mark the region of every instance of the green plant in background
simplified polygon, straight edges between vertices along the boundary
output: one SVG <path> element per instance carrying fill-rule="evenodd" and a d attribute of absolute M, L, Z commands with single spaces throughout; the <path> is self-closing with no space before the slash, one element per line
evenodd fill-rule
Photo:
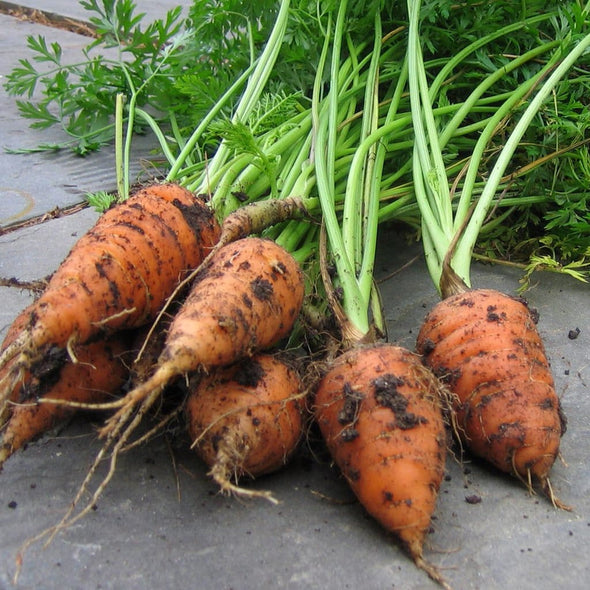
<path fill-rule="evenodd" d="M 143 15 L 135 13 L 135 4 L 130 0 L 84 0 L 80 4 L 92 14 L 89 19 L 96 36 L 82 51 L 81 60 L 71 63 L 66 60 L 59 42 L 48 43 L 43 35 L 27 37 L 27 45 L 32 54 L 32 58 L 23 58 L 7 77 L 5 88 L 10 94 L 27 97 L 16 102 L 21 114 L 32 121 L 31 126 L 40 129 L 60 125 L 68 138 L 63 143 L 41 144 L 38 149 L 49 150 L 68 148 L 83 156 L 109 143 L 114 137 L 115 100 L 118 94 L 130 97 L 135 93 L 138 106 L 148 105 L 156 111 L 163 111 L 174 79 L 174 73 L 189 56 L 176 50 L 181 45 L 185 46 L 191 35 L 190 29 L 186 29 L 180 19 L 181 8 L 170 10 L 164 18 L 141 28 Z M 144 128 L 137 122 L 136 131 L 141 132 Z"/>
<path fill-rule="evenodd" d="M 451 186 L 443 156 L 446 129 L 438 129 L 433 111 L 440 83 L 440 74 L 429 83 L 423 58 L 419 30 L 420 0 L 407 0 L 410 19 L 409 47 L 408 51 L 410 90 L 415 138 L 413 166 L 416 196 L 422 216 L 422 238 L 428 267 L 433 281 L 443 298 L 470 287 L 470 272 L 472 253 L 506 172 L 512 168 L 508 181 L 521 174 L 513 161 L 520 145 L 529 145 L 525 137 L 548 99 L 578 60 L 590 47 L 590 32 L 583 36 L 568 30 L 558 49 L 535 75 L 521 84 L 501 103 L 480 134 L 469 159 L 462 178 Z M 481 173 L 485 153 L 497 135 L 500 128 L 503 132 L 501 146 L 494 150 L 493 164 L 486 166 L 485 182 L 480 193 L 474 190 L 477 178 Z M 581 279 L 581 274 L 570 264 L 567 273 Z M 516 116 L 512 115 L 522 104 L 521 112 Z M 476 87 L 472 94 L 479 94 Z"/>

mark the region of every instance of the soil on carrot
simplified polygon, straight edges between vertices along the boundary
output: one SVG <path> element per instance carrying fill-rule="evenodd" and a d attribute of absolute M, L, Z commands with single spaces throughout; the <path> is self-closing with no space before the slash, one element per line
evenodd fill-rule
<path fill-rule="evenodd" d="M 451 387 L 455 385 L 462 375 L 462 370 L 458 368 L 450 369 L 444 366 L 435 369 L 434 372 L 438 379 L 446 386 Z"/>
<path fill-rule="evenodd" d="M 173 199 L 172 204 L 181 212 L 189 227 L 196 228 L 203 227 L 210 223 L 212 216 L 212 212 L 199 205 L 199 201 L 195 201 L 195 203 L 187 206 L 177 199 Z"/>
<path fill-rule="evenodd" d="M 344 404 L 343 408 L 338 415 L 338 422 L 344 425 L 347 424 L 354 423 L 357 419 L 360 402 L 364 396 L 361 394 L 354 391 L 350 383 L 346 382 L 343 387 L 344 399 Z"/>
<path fill-rule="evenodd" d="M 265 373 L 264 369 L 259 362 L 253 360 L 242 363 L 241 365 L 234 375 L 233 380 L 241 386 L 255 388 L 259 384 L 260 380 L 264 377 Z"/>
<path fill-rule="evenodd" d="M 492 322 L 500 322 L 506 319 L 506 314 L 503 312 L 499 314 L 497 312 L 497 307 L 490 305 L 487 309 L 487 321 Z"/>
<path fill-rule="evenodd" d="M 408 401 L 406 397 L 398 392 L 397 388 L 405 383 L 403 379 L 391 374 L 387 374 L 377 378 L 373 381 L 375 401 L 380 405 L 391 409 L 395 416 L 394 426 L 403 430 L 412 428 L 419 424 L 423 424 L 427 422 L 426 418 L 407 411 Z"/>
<path fill-rule="evenodd" d="M 59 369 L 63 364 L 67 355 L 66 351 L 57 347 L 51 347 L 46 355 L 37 362 L 32 365 L 30 370 L 34 379 L 24 387 L 21 392 L 21 398 L 26 399 L 37 398 L 42 396 L 56 383 L 59 378 Z"/>
<path fill-rule="evenodd" d="M 266 301 L 271 299 L 273 291 L 273 287 L 271 283 L 267 280 L 260 278 L 256 278 L 251 284 L 251 289 L 256 298 L 262 301 Z"/>

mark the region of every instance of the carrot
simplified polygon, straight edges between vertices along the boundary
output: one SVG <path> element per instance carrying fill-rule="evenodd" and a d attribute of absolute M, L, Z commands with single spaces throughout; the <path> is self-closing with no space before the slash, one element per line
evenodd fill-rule
<path fill-rule="evenodd" d="M 0 346 L 0 354 L 2 354 L 16 339 L 25 326 L 28 321 L 30 305 L 18 315 L 9 327 Z M 16 363 L 15 359 L 10 359 L 0 370 L 0 383 L 11 378 L 12 371 L 14 371 Z M 10 405 L 5 405 L 4 407 L 0 406 L 0 427 L 8 420 L 12 409 Z M 22 370 L 20 378 L 21 384 L 27 382 L 31 379 L 31 372 Z M 17 401 L 19 393 L 19 388 L 14 388 L 11 393 L 10 397 L 10 401 Z"/>
<path fill-rule="evenodd" d="M 306 216 L 307 212 L 303 199 L 298 197 L 291 196 L 279 199 L 267 199 L 263 201 L 249 203 L 233 211 L 225 217 L 221 223 L 219 236 L 215 244 L 201 264 L 179 282 L 171 297 L 175 296 L 194 281 L 202 266 L 206 265 L 219 249 L 235 241 L 254 235 L 261 234 L 270 227 L 284 221 Z M 160 312 L 147 336 L 148 340 L 161 317 L 167 310 L 166 305 Z"/>
<path fill-rule="evenodd" d="M 17 450 L 44 433 L 62 423 L 75 412 L 77 406 L 106 401 L 118 393 L 126 381 L 128 373 L 123 357 L 128 348 L 128 338 L 121 334 L 107 340 L 103 339 L 79 347 L 77 351 L 77 363 L 67 360 L 57 368 L 43 375 L 43 379 L 30 380 L 22 390 L 22 401 L 13 405 L 11 415 L 1 434 L 0 441 L 0 470 L 6 460 Z"/>
<path fill-rule="evenodd" d="M 249 359 L 245 359 L 233 365 L 219 369 L 199 380 L 189 395 L 186 405 L 188 429 L 195 450 L 210 469 L 210 475 L 224 493 L 233 493 L 239 496 L 262 496 L 276 503 L 270 492 L 252 491 L 233 484 L 230 479 L 240 480 L 243 476 L 255 477 L 275 471 L 285 465 L 297 446 L 303 432 L 302 407 L 299 400 L 303 397 L 303 386 L 297 372 L 285 362 L 269 354 L 259 354 Z"/>
<path fill-rule="evenodd" d="M 18 387 L 13 388 L 9 401 L 0 413 L 0 426 L 4 425 L 8 420 L 16 404 L 31 401 L 31 392 L 35 392 L 33 396 L 37 395 L 42 382 L 52 378 L 64 363 L 67 355 L 66 351 L 54 347 L 41 359 L 31 365 L 29 369 L 19 371 L 20 377 Z M 15 341 L 29 320 L 34 302 L 20 312 L 8 329 L 0 349 L 2 352 Z M 16 359 L 12 359 L 0 371 L 0 380 L 9 375 L 16 363 Z"/>
<path fill-rule="evenodd" d="M 561 436 L 565 430 L 565 422 L 543 347 L 533 316 L 524 303 L 492 290 L 472 290 L 470 274 L 474 248 L 495 205 L 502 196 L 502 186 L 514 161 L 514 155 L 528 128 L 560 81 L 587 47 L 590 37 L 566 53 L 558 64 L 548 64 L 533 87 L 524 87 L 501 104 L 483 129 L 467 164 L 452 183 L 447 175 L 457 161 L 450 166 L 442 149 L 450 127 L 439 133 L 435 123 L 434 105 L 439 102 L 440 78 L 430 87 L 421 48 L 420 20 L 423 13 L 418 0 L 408 3 L 410 19 L 408 30 L 408 80 L 413 124 L 416 141 L 412 163 L 416 201 L 421 212 L 424 249 L 428 270 L 442 300 L 426 319 L 418 337 L 417 350 L 424 355 L 426 363 L 445 379 L 457 398 L 455 406 L 458 436 L 473 452 L 524 481 L 530 491 L 537 482 L 556 507 L 568 508 L 554 496 L 548 475 L 558 453 Z M 489 168 L 486 162 L 491 141 L 526 92 L 528 97 L 526 107 L 515 122 Z M 476 180 L 486 170 L 484 184 L 476 190 Z"/>
<path fill-rule="evenodd" d="M 553 494 L 548 474 L 559 452 L 560 439 L 566 428 L 566 420 L 561 408 L 542 341 L 536 326 L 537 316 L 522 300 L 492 290 L 480 289 L 457 294 L 443 300 L 426 317 L 417 338 L 417 351 L 424 356 L 425 361 L 456 396 L 453 404 L 459 438 L 474 454 L 487 460 L 501 470 L 519 477 L 532 491 L 532 482 L 536 481 L 557 507 L 566 508 Z"/>
<path fill-rule="evenodd" d="M 315 394 L 314 414 L 331 455 L 362 505 L 382 525 L 400 539 L 417 566 L 425 570 L 432 578 L 446 587 L 446 583 L 436 568 L 423 558 L 424 538 L 429 529 L 445 467 L 446 441 L 439 382 L 423 365 L 419 356 L 389 343 L 354 347 L 336 359 L 319 383 Z"/>
<path fill-rule="evenodd" d="M 0 382 L 0 410 L 6 402 L 23 373 L 54 348 L 67 348 L 73 358 L 75 345 L 86 342 L 98 334 L 139 326 L 153 319 L 176 285 L 181 274 L 199 265 L 218 238 L 219 228 L 209 207 L 186 190 L 171 184 L 153 186 L 140 190 L 132 197 L 103 214 L 92 229 L 79 240 L 51 278 L 46 289 L 30 310 L 28 320 L 17 338 L 4 350 L 0 359 L 0 371 L 10 363 L 12 367 Z"/>

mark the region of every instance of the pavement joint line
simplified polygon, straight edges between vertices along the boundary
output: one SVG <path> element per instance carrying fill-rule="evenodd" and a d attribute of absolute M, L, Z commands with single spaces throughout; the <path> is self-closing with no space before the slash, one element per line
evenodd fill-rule
<path fill-rule="evenodd" d="M 61 29 L 85 36 L 89 37 L 96 38 L 96 28 L 92 23 L 69 17 L 41 9 L 33 8 L 19 4 L 0 0 L 0 14 L 11 16 L 20 20 L 24 20 L 56 29 Z"/>
<path fill-rule="evenodd" d="M 28 227 L 40 224 L 48 221 L 54 219 L 68 215 L 74 214 L 90 206 L 88 202 L 80 202 L 70 206 L 58 207 L 44 213 L 4 227 L 0 227 L 0 236 Z"/>

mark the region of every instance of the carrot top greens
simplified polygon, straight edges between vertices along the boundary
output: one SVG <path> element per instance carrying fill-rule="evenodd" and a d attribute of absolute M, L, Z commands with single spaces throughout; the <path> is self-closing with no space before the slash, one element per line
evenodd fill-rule
<path fill-rule="evenodd" d="M 447 166 L 444 160 L 441 139 L 445 140 L 445 130 L 439 132 L 434 117 L 433 108 L 442 79 L 436 78 L 430 86 L 426 74 L 419 34 L 420 18 L 420 0 L 408 0 L 408 11 L 410 16 L 408 49 L 409 83 L 412 114 L 415 136 L 413 172 L 416 199 L 422 216 L 422 234 L 429 270 L 435 284 L 444 297 L 470 283 L 469 272 L 473 249 L 505 173 L 528 128 L 560 81 L 590 46 L 590 33 L 582 37 L 569 31 L 564 35 L 558 48 L 537 73 L 525 81 L 500 104 L 483 129 L 463 170 L 464 174 L 452 188 L 447 175 Z M 480 173 L 485 151 L 506 120 L 526 100 L 525 108 L 508 133 L 479 194 L 474 194 L 476 178 Z M 481 86 L 486 84 L 485 78 L 474 91 L 476 97 L 480 94 Z M 479 40 L 482 46 L 488 41 L 484 38 Z"/>
<path fill-rule="evenodd" d="M 444 257 L 453 242 L 452 268 L 466 282 L 472 257 L 510 261 L 526 266 L 525 278 L 536 268 L 548 268 L 587 279 L 590 250 L 588 116 L 588 7 L 572 0 L 548 8 L 542 1 L 455 4 L 449 0 L 391 3 L 374 0 L 309 0 L 193 2 L 183 15 L 179 7 L 148 24 L 132 0 L 83 0 L 93 37 L 78 59 L 65 58 L 61 45 L 38 36 L 26 39 L 31 56 L 23 58 L 6 77 L 5 90 L 18 97 L 19 111 L 39 130 L 59 125 L 65 133 L 63 142 L 40 143 L 36 150 L 71 149 L 82 156 L 117 142 L 118 194 L 124 200 L 134 179 L 128 177 L 133 139 L 137 133 L 152 133 L 159 156 L 160 175 L 209 196 L 220 219 L 247 202 L 300 195 L 317 223 L 321 213 L 337 274 L 335 289 L 344 288 L 343 306 L 364 333 L 371 301 L 372 264 L 378 225 L 392 220 L 404 223 L 424 241 L 431 273 L 438 286 Z M 320 233 L 316 222 L 296 220 L 270 229 L 268 234 L 304 261 L 319 249 Z M 105 208 L 114 197 L 103 194 L 89 197 L 94 205 Z"/>

